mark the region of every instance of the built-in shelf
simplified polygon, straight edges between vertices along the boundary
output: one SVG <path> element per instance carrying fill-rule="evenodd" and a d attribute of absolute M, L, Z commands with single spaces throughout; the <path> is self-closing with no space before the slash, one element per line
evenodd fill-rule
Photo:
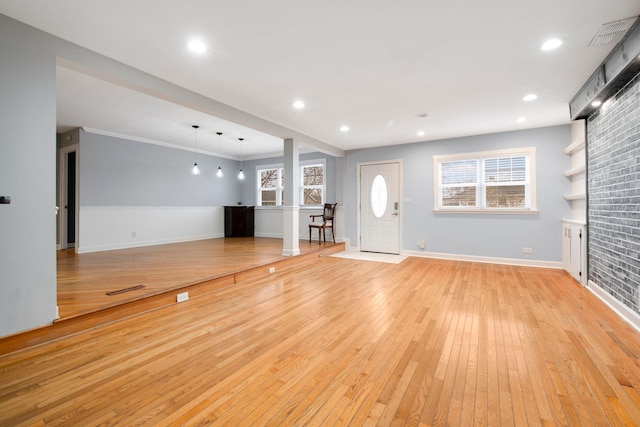
<path fill-rule="evenodd" d="M 579 137 L 563 150 L 565 154 L 569 155 L 585 146 L 585 140 L 583 137 Z"/>
<path fill-rule="evenodd" d="M 586 199 L 586 194 L 584 193 L 577 193 L 579 194 L 575 194 L 565 195 L 564 198 L 569 201 L 578 200 L 582 200 Z"/>
<path fill-rule="evenodd" d="M 568 170 L 564 171 L 564 176 L 568 177 L 572 177 L 586 172 L 586 165 L 581 165 Z"/>

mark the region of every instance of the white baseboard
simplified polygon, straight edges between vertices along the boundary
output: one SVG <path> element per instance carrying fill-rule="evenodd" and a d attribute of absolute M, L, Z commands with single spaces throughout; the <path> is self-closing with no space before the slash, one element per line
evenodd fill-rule
<path fill-rule="evenodd" d="M 444 259 L 450 260 L 474 262 L 520 266 L 561 269 L 562 267 L 562 262 L 558 262 L 538 260 L 532 260 L 488 257 L 453 254 L 426 252 L 416 251 L 401 251 L 401 255 L 427 258 Z"/>
<path fill-rule="evenodd" d="M 588 280 L 588 284 L 587 289 L 595 295 L 624 320 L 628 323 L 640 333 L 640 316 L 611 295 L 604 289 L 597 285 L 594 281 Z"/>
<path fill-rule="evenodd" d="M 257 230 L 254 234 L 255 237 L 274 238 L 281 239 L 283 238 L 283 235 L 282 234 L 274 233 L 269 233 L 257 232 Z"/>

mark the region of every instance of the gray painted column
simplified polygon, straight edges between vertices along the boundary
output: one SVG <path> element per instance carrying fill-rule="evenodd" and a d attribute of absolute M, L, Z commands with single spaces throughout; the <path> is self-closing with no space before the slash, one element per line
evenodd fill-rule
<path fill-rule="evenodd" d="M 284 192 L 283 215 L 283 256 L 294 256 L 300 254 L 299 243 L 299 171 L 299 144 L 293 139 L 289 138 L 284 140 Z"/>

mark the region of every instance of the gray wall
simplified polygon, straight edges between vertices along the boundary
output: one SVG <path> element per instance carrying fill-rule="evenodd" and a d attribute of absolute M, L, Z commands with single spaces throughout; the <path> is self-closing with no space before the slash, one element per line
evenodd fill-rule
<path fill-rule="evenodd" d="M 0 195 L 11 196 L 11 205 L 0 205 L 0 307 L 0 336 L 50 323 L 56 315 L 56 217 L 55 213 L 56 119 L 56 56 L 53 49 L 48 49 L 56 40 L 0 14 Z"/>
<path fill-rule="evenodd" d="M 570 143 L 570 126 L 560 126 L 436 141 L 351 151 L 346 154 L 345 196 L 347 201 L 346 212 L 346 234 L 355 248 L 357 236 L 356 174 L 358 162 L 364 162 L 401 159 L 403 163 L 403 199 L 410 198 L 411 203 L 402 203 L 403 211 L 402 250 L 418 251 L 417 240 L 425 240 L 425 252 L 473 256 L 561 262 L 561 218 L 570 218 L 570 206 L 562 197 L 570 192 L 570 181 L 563 176 L 563 171 L 570 168 L 570 158 L 562 153 L 563 148 Z M 474 214 L 434 214 L 434 186 L 433 155 L 440 155 L 504 149 L 537 146 L 537 199 L 538 215 Z M 534 253 L 530 255 L 522 254 L 523 247 L 533 248 Z"/>
<path fill-rule="evenodd" d="M 343 193 L 340 191 L 342 172 L 340 168 L 341 164 L 338 159 L 330 155 L 322 153 L 316 152 L 312 153 L 304 153 L 299 156 L 300 161 L 321 159 L 325 159 L 326 165 L 326 186 L 326 195 L 325 199 L 327 203 L 332 202 L 337 202 L 343 205 L 343 199 L 337 197 Z M 240 200 L 243 204 L 252 205 L 256 204 L 256 167 L 267 165 L 284 164 L 284 157 L 273 157 L 263 159 L 244 161 L 242 164 L 246 176 L 242 184 L 241 196 Z M 234 177 L 237 176 L 238 168 L 234 172 Z"/>
<path fill-rule="evenodd" d="M 190 173 L 194 160 L 193 152 L 86 132 L 80 130 L 80 175 L 79 179 L 80 201 L 81 206 L 218 206 L 235 204 L 240 188 L 238 180 L 229 172 L 221 179 L 214 176 L 220 164 L 224 171 L 238 171 L 239 162 L 198 153 L 196 158 L 202 174 L 195 176 Z"/>
<path fill-rule="evenodd" d="M 597 112 L 588 118 L 587 124 L 588 252 L 588 278 L 636 313 L 640 314 L 638 302 L 640 285 L 640 73 L 626 87 L 613 97 Z"/>

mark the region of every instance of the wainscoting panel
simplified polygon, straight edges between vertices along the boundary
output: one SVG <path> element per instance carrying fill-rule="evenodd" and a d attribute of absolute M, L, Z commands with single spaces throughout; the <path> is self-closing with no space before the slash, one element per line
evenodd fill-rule
<path fill-rule="evenodd" d="M 79 239 L 78 253 L 83 253 L 180 242 L 215 238 L 224 236 L 224 212 L 222 206 L 208 207 L 173 207 L 155 206 L 147 207 L 133 206 L 113 207 L 91 206 L 81 206 L 79 214 Z"/>

